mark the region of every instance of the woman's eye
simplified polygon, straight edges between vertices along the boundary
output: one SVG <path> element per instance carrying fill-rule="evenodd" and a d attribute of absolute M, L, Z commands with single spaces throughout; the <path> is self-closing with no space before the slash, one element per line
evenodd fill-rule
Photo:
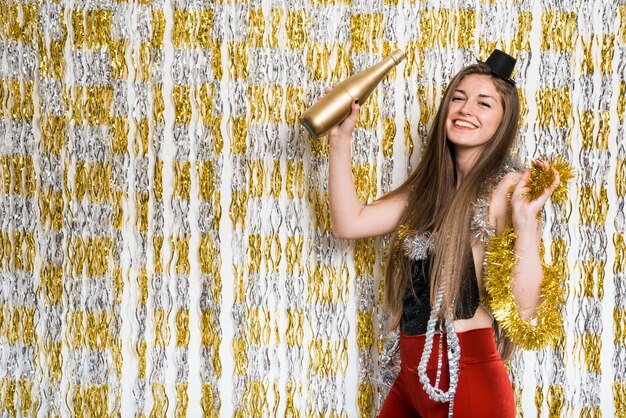
<path fill-rule="evenodd" d="M 483 107 L 491 108 L 491 105 L 488 103 L 484 102 L 480 102 L 480 105 L 485 106 Z"/>
<path fill-rule="evenodd" d="M 453 96 L 452 101 L 460 101 L 465 100 L 461 97 L 454 97 Z"/>

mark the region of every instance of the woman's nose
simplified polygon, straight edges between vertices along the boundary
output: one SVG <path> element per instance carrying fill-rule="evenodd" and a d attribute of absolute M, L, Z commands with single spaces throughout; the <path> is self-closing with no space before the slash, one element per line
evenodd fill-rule
<path fill-rule="evenodd" d="M 471 115 L 473 112 L 470 104 L 467 101 L 463 103 L 463 104 L 459 110 L 459 114 L 460 113 L 464 115 Z"/>

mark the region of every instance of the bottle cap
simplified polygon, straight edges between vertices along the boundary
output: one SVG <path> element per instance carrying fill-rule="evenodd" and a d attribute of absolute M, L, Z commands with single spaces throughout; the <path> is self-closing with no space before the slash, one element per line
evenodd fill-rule
<path fill-rule="evenodd" d="M 405 55 L 405 54 L 402 50 L 398 49 L 393 52 L 392 52 L 390 56 L 394 61 L 396 65 L 398 64 L 404 59 Z"/>

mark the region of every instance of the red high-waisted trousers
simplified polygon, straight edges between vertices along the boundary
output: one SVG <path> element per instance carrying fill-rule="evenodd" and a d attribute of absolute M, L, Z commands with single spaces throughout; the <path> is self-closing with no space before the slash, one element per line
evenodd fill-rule
<path fill-rule="evenodd" d="M 457 333 L 461 348 L 460 373 L 454 404 L 453 416 L 460 418 L 515 418 L 514 397 L 511 384 L 496 346 L 492 327 Z M 410 336 L 400 335 L 401 370 L 380 411 L 379 418 L 402 418 L 407 417 L 444 418 L 448 416 L 449 404 L 431 400 L 420 383 L 417 370 L 425 342 L 425 335 Z M 431 384 L 435 384 L 439 346 L 439 334 L 436 333 L 427 369 Z M 447 355 L 447 343 L 444 336 L 443 355 L 440 388 L 448 391 L 449 373 Z"/>

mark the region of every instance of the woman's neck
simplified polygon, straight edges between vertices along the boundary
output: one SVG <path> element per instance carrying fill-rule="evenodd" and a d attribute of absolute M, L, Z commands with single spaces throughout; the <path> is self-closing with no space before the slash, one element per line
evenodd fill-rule
<path fill-rule="evenodd" d="M 460 185 L 465 179 L 474 165 L 477 155 L 477 151 L 472 149 L 466 150 L 456 150 L 455 155 L 456 182 L 456 188 L 458 189 Z"/>

